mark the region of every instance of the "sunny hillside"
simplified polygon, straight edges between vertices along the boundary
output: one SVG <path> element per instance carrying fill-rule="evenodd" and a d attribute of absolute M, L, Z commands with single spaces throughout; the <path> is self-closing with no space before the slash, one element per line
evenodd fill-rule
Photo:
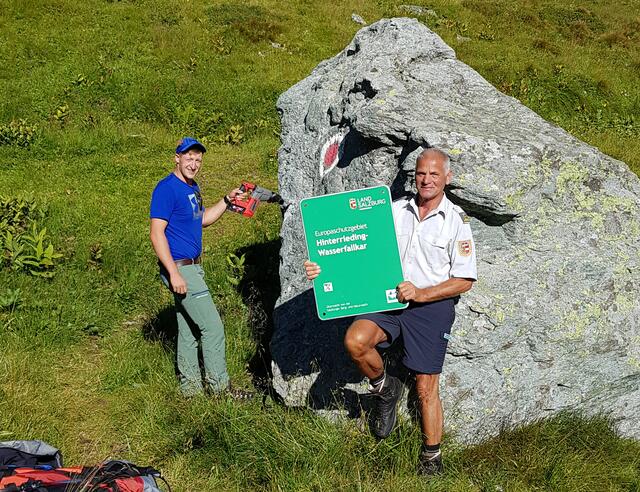
<path fill-rule="evenodd" d="M 386 441 L 378 443 L 355 421 L 333 424 L 310 413 L 283 408 L 268 395 L 266 347 L 269 327 L 263 312 L 277 297 L 277 244 L 281 214 L 275 206 L 263 206 L 252 220 L 229 214 L 205 232 L 206 275 L 227 330 L 227 350 L 231 376 L 241 386 L 263 392 L 251 405 L 205 398 L 184 401 L 174 381 L 171 298 L 158 280 L 155 258 L 148 240 L 148 204 L 154 184 L 171 170 L 176 139 L 189 133 L 209 145 L 199 182 L 208 205 L 245 179 L 276 190 L 279 119 L 274 106 L 278 95 L 345 46 L 361 26 L 351 20 L 354 12 L 370 23 L 384 17 L 413 15 L 443 37 L 463 60 L 500 89 L 568 131 L 640 171 L 640 1 L 435 0 L 409 9 L 392 0 L 253 2 L 138 0 L 0 0 L 0 93 L 0 241 L 3 246 L 0 267 L 0 440 L 38 438 L 62 449 L 67 464 L 95 463 L 111 456 L 161 468 L 175 491 L 252 490 L 420 490 L 426 487 L 414 474 L 419 432 L 408 421 Z M 450 460 L 447 475 L 427 487 L 432 490 L 640 490 L 640 445 L 616 438 L 605 421 L 563 416 L 553 421 L 510 432 L 477 448 L 459 449 L 452 441 L 444 444 Z M 252 255 L 255 244 L 267 245 L 268 257 Z"/>

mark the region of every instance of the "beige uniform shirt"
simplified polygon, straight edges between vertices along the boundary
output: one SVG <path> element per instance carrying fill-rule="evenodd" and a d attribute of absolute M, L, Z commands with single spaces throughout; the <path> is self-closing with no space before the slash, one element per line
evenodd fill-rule
<path fill-rule="evenodd" d="M 418 288 L 432 287 L 453 277 L 477 280 L 476 255 L 475 248 L 468 217 L 461 208 L 455 205 L 444 196 L 439 206 L 420 221 L 415 197 L 403 198 L 394 202 L 392 208 L 403 272 L 405 280 L 410 281 Z"/>

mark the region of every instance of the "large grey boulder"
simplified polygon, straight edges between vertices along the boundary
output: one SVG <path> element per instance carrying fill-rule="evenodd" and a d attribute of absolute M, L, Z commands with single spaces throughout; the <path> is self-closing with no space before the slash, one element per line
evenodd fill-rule
<path fill-rule="evenodd" d="M 306 255 L 298 203 L 301 198 L 382 184 L 390 185 L 396 197 L 412 187 L 412 173 L 419 146 L 438 146 L 451 154 L 454 179 L 446 194 L 472 216 L 472 226 L 477 244 L 479 281 L 460 301 L 442 378 L 442 389 L 448 430 L 464 443 L 497 433 L 502 427 L 525 423 L 569 409 L 610 414 L 623 435 L 640 438 L 640 311 L 636 289 L 640 282 L 640 182 L 627 166 L 579 140 L 491 86 L 478 73 L 456 59 L 454 51 L 425 26 L 411 19 L 390 19 L 363 28 L 340 54 L 320 64 L 311 75 L 284 93 L 277 102 L 282 119 L 282 145 L 279 152 L 279 191 L 290 204 L 284 215 L 280 266 L 281 294 L 274 313 L 275 325 L 272 343 L 274 386 L 286 403 L 324 410 L 357 413 L 366 387 L 342 347 L 342 338 L 349 321 L 321 322 L 316 317 L 310 285 L 305 279 L 302 264 Z M 320 173 L 318 152 L 324 141 L 338 130 L 348 131 L 340 164 L 329 173 Z M 392 355 L 392 372 L 401 369 Z"/>

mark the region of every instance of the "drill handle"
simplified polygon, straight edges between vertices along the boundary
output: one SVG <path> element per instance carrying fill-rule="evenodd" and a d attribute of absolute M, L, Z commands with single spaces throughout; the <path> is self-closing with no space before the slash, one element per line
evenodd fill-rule
<path fill-rule="evenodd" d="M 239 189 L 243 192 L 252 192 L 256 187 L 256 185 L 252 183 L 244 181 L 243 181 L 240 186 Z"/>

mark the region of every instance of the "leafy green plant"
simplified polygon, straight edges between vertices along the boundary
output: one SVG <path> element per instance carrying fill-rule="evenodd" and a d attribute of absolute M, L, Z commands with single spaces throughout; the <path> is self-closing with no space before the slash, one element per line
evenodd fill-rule
<path fill-rule="evenodd" d="M 63 254 L 55 253 L 53 245 L 48 239 L 46 233 L 46 227 L 39 229 L 36 223 L 32 223 L 30 234 L 25 234 L 21 237 L 27 247 L 26 249 L 29 254 L 22 258 L 23 265 L 26 265 L 29 271 L 32 275 L 46 277 L 52 277 L 54 273 L 53 269 L 55 260 L 61 258 Z"/>
<path fill-rule="evenodd" d="M 2 293 L 0 295 L 0 311 L 13 311 L 19 308 L 22 304 L 21 291 L 18 287 L 17 289 L 7 289 Z"/>
<path fill-rule="evenodd" d="M 54 252 L 53 244 L 47 239 L 46 232 L 46 227 L 39 229 L 35 221 L 31 227 L 30 234 L 22 234 L 16 236 L 9 231 L 5 232 L 3 259 L 12 270 L 26 270 L 33 275 L 50 278 L 54 275 L 55 260 L 59 259 L 63 255 Z"/>
<path fill-rule="evenodd" d="M 0 232 L 7 231 L 17 234 L 25 231 L 31 222 L 43 219 L 45 215 L 45 211 L 37 205 L 35 199 L 31 198 L 8 198 L 0 197 Z"/>
<path fill-rule="evenodd" d="M 480 40 L 493 41 L 495 40 L 495 36 L 491 31 L 487 30 L 481 30 L 478 36 Z"/>
<path fill-rule="evenodd" d="M 469 26 L 466 22 L 462 22 L 456 19 L 448 18 L 444 16 L 435 20 L 435 27 L 443 27 L 449 30 L 457 33 L 461 35 L 466 35 L 469 30 Z"/>
<path fill-rule="evenodd" d="M 17 119 L 19 120 L 14 120 L 7 124 L 0 126 L 0 145 L 11 145 L 21 147 L 29 147 L 35 139 L 37 135 L 37 125 L 29 125 L 24 119 Z"/>
<path fill-rule="evenodd" d="M 240 257 L 233 253 L 229 253 L 226 258 L 226 260 L 230 268 L 229 274 L 227 274 L 226 278 L 235 288 L 239 285 L 244 275 L 245 271 L 245 254 L 241 254 Z"/>
<path fill-rule="evenodd" d="M 278 122 L 271 118 L 259 118 L 253 122 L 253 126 L 256 131 L 265 131 L 270 133 L 275 136 L 279 136 L 279 127 Z"/>
<path fill-rule="evenodd" d="M 224 118 L 224 114 L 217 112 L 208 112 L 202 109 L 196 109 L 191 103 L 183 106 L 177 105 L 173 111 L 172 122 L 172 126 L 177 133 L 186 133 L 196 135 L 202 138 L 215 134 Z"/>
<path fill-rule="evenodd" d="M 15 237 L 10 231 L 6 231 L 4 239 L 3 248 L 2 264 L 10 267 L 16 271 L 25 267 L 23 259 L 28 256 L 25 251 L 25 245 L 21 243 L 18 239 L 21 236 Z"/>
<path fill-rule="evenodd" d="M 219 37 L 214 37 L 211 41 L 211 48 L 216 52 L 221 55 L 228 55 L 231 51 L 225 42 L 223 38 Z"/>
<path fill-rule="evenodd" d="M 92 85 L 92 82 L 83 74 L 78 74 L 76 78 L 72 81 L 72 86 L 77 87 L 84 86 L 88 86 Z"/>
<path fill-rule="evenodd" d="M 64 127 L 70 114 L 69 106 L 66 103 L 61 105 L 56 108 L 53 115 L 53 119 L 59 123 L 61 127 Z"/>
<path fill-rule="evenodd" d="M 228 129 L 226 133 L 219 137 L 219 141 L 222 143 L 232 145 L 239 145 L 244 140 L 243 127 L 239 124 L 237 125 L 233 125 Z"/>
<path fill-rule="evenodd" d="M 101 268 L 103 261 L 103 246 L 99 243 L 95 243 L 89 246 L 89 259 L 88 261 L 89 265 L 95 268 Z"/>
<path fill-rule="evenodd" d="M 40 228 L 37 221 L 45 217 L 44 211 L 38 207 L 34 199 L 24 199 L 14 198 L 8 199 L 0 198 L 0 238 L 2 238 L 2 246 L 0 258 L 0 265 L 8 267 L 16 271 L 27 271 L 34 276 L 53 277 L 56 260 L 63 256 L 55 252 L 53 245 L 47 236 L 47 227 Z"/>

